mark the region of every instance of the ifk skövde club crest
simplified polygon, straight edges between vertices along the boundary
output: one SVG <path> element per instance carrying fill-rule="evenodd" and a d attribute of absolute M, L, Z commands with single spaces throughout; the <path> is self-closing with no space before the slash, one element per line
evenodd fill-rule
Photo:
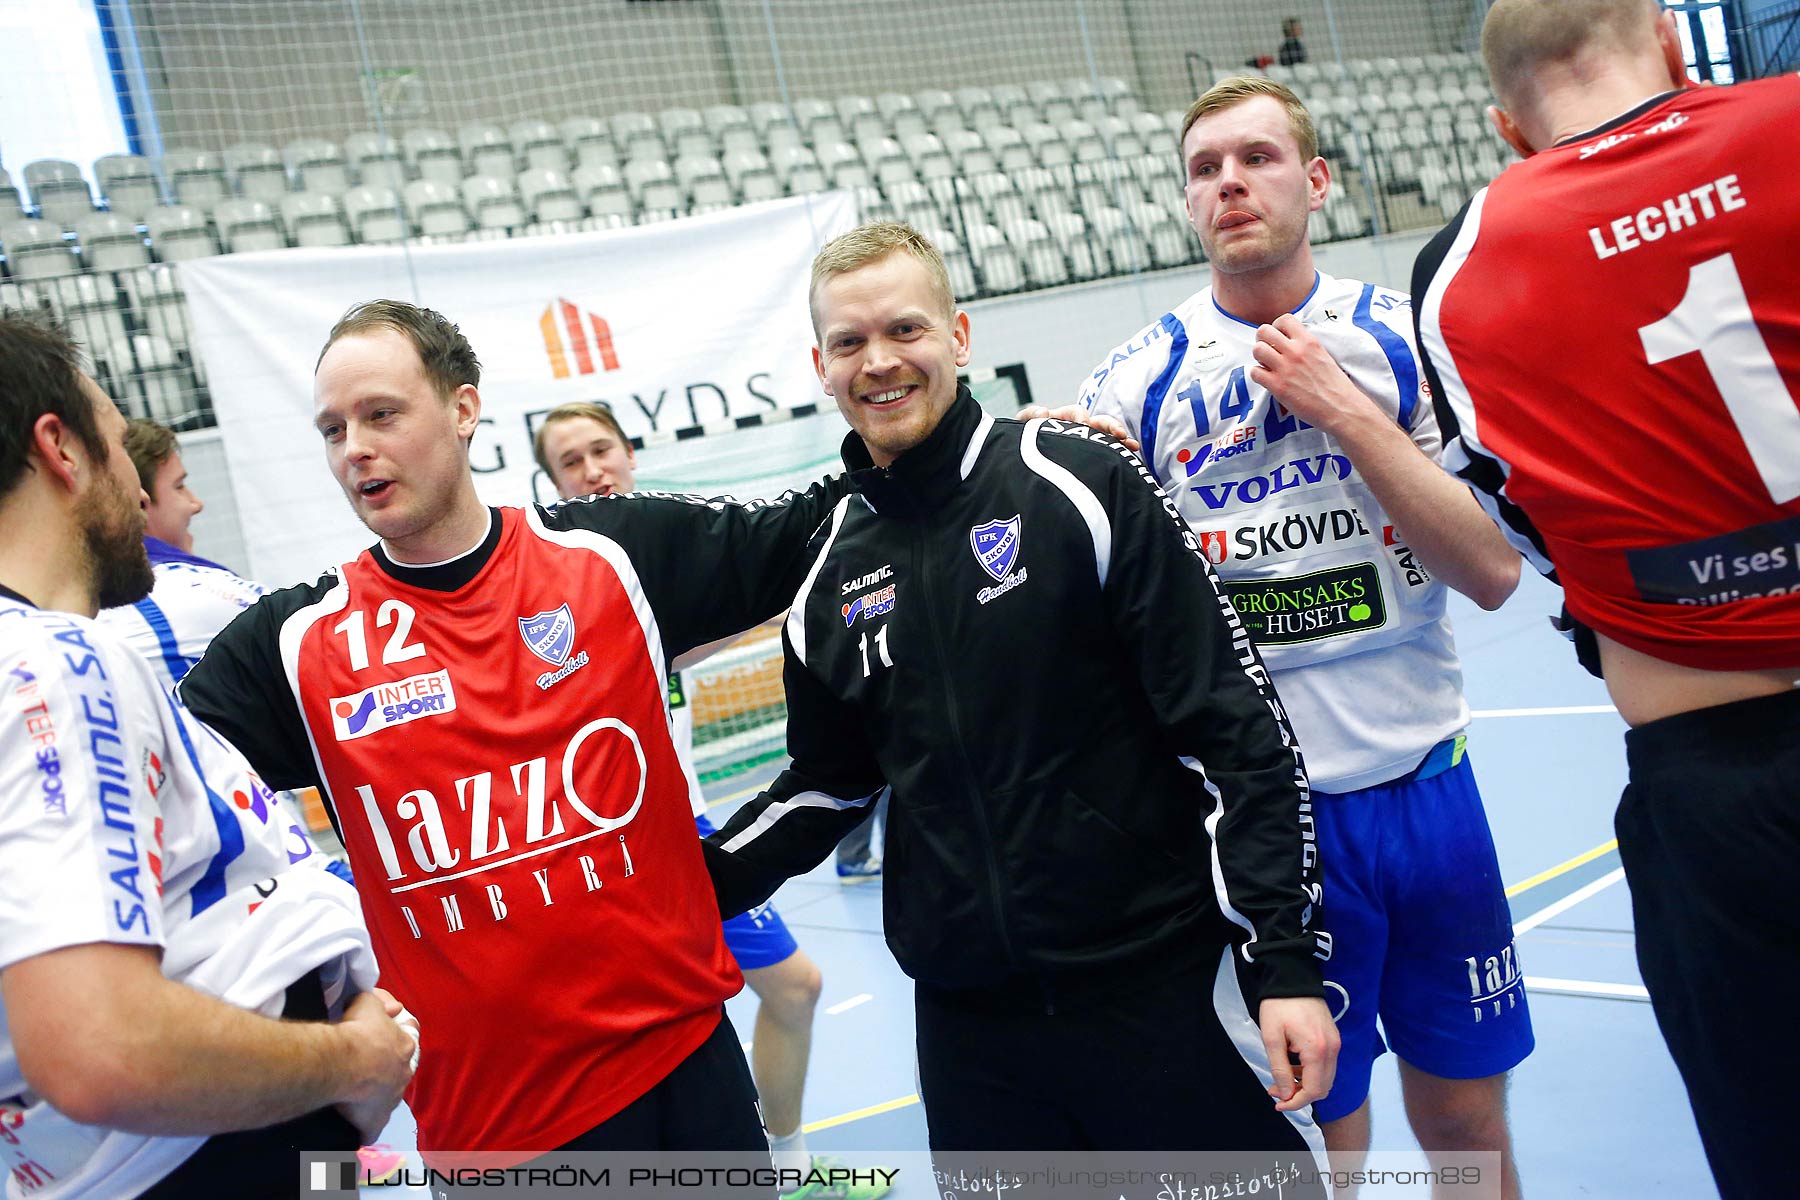
<path fill-rule="evenodd" d="M 572 615 L 568 605 L 564 603 L 556 609 L 542 612 L 529 617 L 518 617 L 521 636 L 528 649 L 554 667 L 561 666 L 568 657 L 573 646 L 574 630 Z"/>
<path fill-rule="evenodd" d="M 992 521 L 970 528 L 970 541 L 973 552 L 983 569 L 997 582 L 1005 580 L 1015 564 L 1021 536 L 1021 516 L 1016 515 L 1009 519 Z"/>

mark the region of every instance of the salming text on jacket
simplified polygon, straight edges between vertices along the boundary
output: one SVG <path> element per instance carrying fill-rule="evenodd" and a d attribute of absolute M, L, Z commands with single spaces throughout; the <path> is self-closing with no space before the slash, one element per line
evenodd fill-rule
<path fill-rule="evenodd" d="M 1249 995 L 1320 995 L 1318 963 L 1329 941 L 1310 928 L 1317 891 L 1310 804 L 1300 755 L 1261 661 L 1187 528 L 1128 450 L 1081 427 L 993 420 L 963 391 L 932 435 L 885 470 L 874 466 L 854 433 L 844 443 L 854 489 L 815 538 L 817 556 L 784 628 L 791 767 L 709 841 L 708 862 L 726 915 L 765 899 L 783 879 L 814 866 L 891 786 L 884 896 L 886 939 L 907 974 L 936 987 L 984 987 L 1015 977 L 1113 969 L 1238 942 L 1240 975 Z"/>

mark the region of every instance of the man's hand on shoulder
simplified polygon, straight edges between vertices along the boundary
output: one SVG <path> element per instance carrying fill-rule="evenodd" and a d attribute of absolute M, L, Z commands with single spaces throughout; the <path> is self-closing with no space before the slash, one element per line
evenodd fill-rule
<path fill-rule="evenodd" d="M 1267 998 L 1259 1005 L 1259 1024 L 1275 1082 L 1269 1090 L 1279 1112 L 1294 1111 L 1325 1097 L 1333 1085 L 1340 1046 L 1340 1036 L 1325 1001 L 1317 997 Z M 1290 1062 L 1290 1053 L 1300 1059 L 1297 1067 Z"/>
<path fill-rule="evenodd" d="M 1040 418 L 1087 426 L 1121 442 L 1134 452 L 1142 450 L 1139 441 L 1132 437 L 1126 425 L 1114 417 L 1095 414 L 1077 405 L 1068 405 L 1053 410 L 1041 405 L 1032 405 L 1020 410 L 1018 419 L 1027 421 Z"/>

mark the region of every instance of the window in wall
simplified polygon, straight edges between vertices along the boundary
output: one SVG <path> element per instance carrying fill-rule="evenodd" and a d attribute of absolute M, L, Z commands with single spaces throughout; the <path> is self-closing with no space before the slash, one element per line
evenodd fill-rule
<path fill-rule="evenodd" d="M 28 3 L 0 3 L 0 119 L 0 163 L 12 176 L 16 186 L 22 186 L 22 167 L 35 160 L 53 158 L 76 162 L 92 184 L 93 161 L 100 156 L 129 150 L 118 100 L 108 64 L 93 0 L 32 0 Z"/>
<path fill-rule="evenodd" d="M 1675 11 L 1685 59 L 1691 77 L 1697 80 L 1725 84 L 1735 80 L 1723 3 L 1667 2 L 1665 6 Z M 1698 38 L 1693 27 L 1697 20 L 1699 27 Z"/>

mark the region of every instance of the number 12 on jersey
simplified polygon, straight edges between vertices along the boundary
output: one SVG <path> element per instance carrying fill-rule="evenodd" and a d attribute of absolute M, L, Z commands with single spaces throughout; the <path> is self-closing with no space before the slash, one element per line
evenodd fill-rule
<path fill-rule="evenodd" d="M 426 652 L 422 642 L 407 643 L 416 614 L 410 606 L 394 599 L 388 599 L 379 607 L 376 622 L 378 627 L 396 626 L 383 648 L 382 664 L 395 664 L 424 656 Z M 352 612 L 332 630 L 345 636 L 352 671 L 362 671 L 370 666 L 365 627 L 366 612 L 359 609 Z"/>

